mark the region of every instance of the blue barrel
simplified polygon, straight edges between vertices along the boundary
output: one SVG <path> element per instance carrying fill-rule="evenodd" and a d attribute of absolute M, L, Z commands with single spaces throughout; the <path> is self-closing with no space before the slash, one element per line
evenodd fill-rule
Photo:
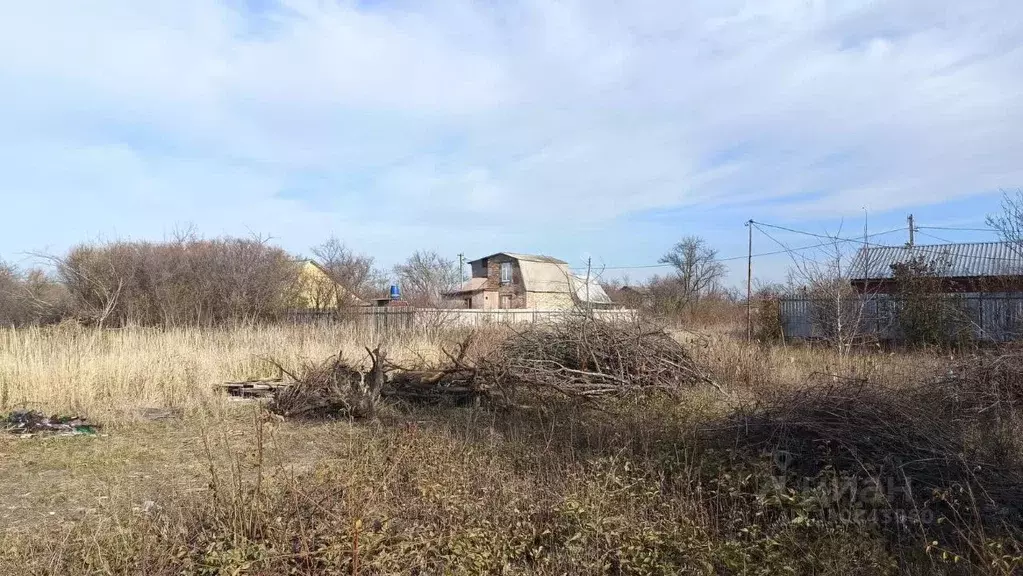
<path fill-rule="evenodd" d="M 392 284 L 390 287 L 390 300 L 400 300 L 400 293 L 399 288 L 397 284 Z"/>

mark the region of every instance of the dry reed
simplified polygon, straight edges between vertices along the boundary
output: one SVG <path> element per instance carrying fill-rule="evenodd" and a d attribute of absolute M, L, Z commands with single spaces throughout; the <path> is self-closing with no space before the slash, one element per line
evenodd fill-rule
<path fill-rule="evenodd" d="M 342 351 L 355 357 L 364 353 L 363 346 L 376 343 L 369 335 L 338 326 L 242 326 L 218 329 L 175 328 L 159 329 L 132 327 L 114 330 L 100 330 L 64 325 L 56 327 L 0 330 L 0 412 L 23 406 L 47 412 L 71 412 L 97 419 L 122 419 L 145 408 L 173 408 L 188 413 L 223 410 L 225 398 L 212 387 L 223 381 L 275 375 L 275 369 L 267 358 L 294 365 Z M 396 358 L 436 354 L 436 346 L 426 338 L 415 336 L 387 341 Z"/>

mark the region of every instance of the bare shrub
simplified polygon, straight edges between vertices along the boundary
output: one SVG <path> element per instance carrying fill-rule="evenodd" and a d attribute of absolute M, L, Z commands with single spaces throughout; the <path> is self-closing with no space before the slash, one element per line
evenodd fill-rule
<path fill-rule="evenodd" d="M 59 277 L 68 290 L 77 315 L 101 325 L 136 323 L 146 325 L 211 325 L 233 320 L 250 320 L 276 318 L 293 305 L 297 283 L 297 265 L 284 250 L 270 245 L 262 238 L 220 238 L 210 240 L 187 238 L 181 241 L 158 243 L 139 241 L 120 241 L 103 244 L 85 244 L 72 248 L 64 258 L 50 257 L 56 264 Z"/>
<path fill-rule="evenodd" d="M 30 319 L 30 315 L 24 305 L 21 295 L 21 279 L 15 268 L 0 261 L 0 325 L 11 326 L 19 326 L 24 324 Z"/>
<path fill-rule="evenodd" d="M 767 344 L 771 344 L 783 341 L 784 335 L 781 303 L 778 297 L 768 297 L 757 300 L 755 314 L 753 318 L 753 338 L 759 342 Z"/>
<path fill-rule="evenodd" d="M 24 272 L 0 260 L 0 326 L 12 326 L 17 327 L 29 325 L 47 324 L 59 321 L 66 312 L 67 304 L 67 294 L 63 287 L 40 270 L 35 269 Z"/>
<path fill-rule="evenodd" d="M 797 288 L 792 291 L 807 299 L 809 318 L 814 337 L 823 341 L 843 354 L 848 353 L 854 344 L 861 342 L 863 338 L 863 321 L 869 294 L 860 294 L 851 284 L 852 275 L 859 273 L 844 265 L 845 255 L 840 227 L 838 234 L 827 236 L 831 241 L 821 246 L 824 258 L 816 259 L 790 251 L 793 265 L 789 272 L 789 284 Z"/>
<path fill-rule="evenodd" d="M 954 411 L 961 414 L 970 414 L 975 416 L 987 414 L 995 418 L 1008 419 L 1023 412 L 1023 348 L 1018 345 L 1014 345 L 975 353 L 961 359 L 950 368 L 947 376 L 940 379 L 939 383 L 942 393 L 954 403 Z"/>
<path fill-rule="evenodd" d="M 754 402 L 741 405 L 728 418 L 720 441 L 753 459 L 762 454 L 771 454 L 775 486 L 765 487 L 782 509 L 789 502 L 802 502 L 807 507 L 801 514 L 836 512 L 860 507 L 889 513 L 893 521 L 881 525 L 894 540 L 919 538 L 983 566 L 992 560 L 987 543 L 1000 537 L 1017 538 L 1023 528 L 1023 470 L 1018 459 L 1007 458 L 1014 440 L 1010 429 L 1000 433 L 984 432 L 987 422 L 978 411 L 961 411 L 964 406 L 978 406 L 976 401 L 986 397 L 961 386 L 930 382 L 892 387 L 857 379 L 821 375 L 800 390 L 787 389 L 764 393 Z M 905 514 L 910 520 L 897 521 L 898 513 Z"/>
<path fill-rule="evenodd" d="M 893 277 L 896 289 L 896 324 L 904 342 L 911 346 L 934 346 L 963 345 L 972 339 L 971 326 L 958 297 L 943 290 L 941 272 L 949 265 L 939 257 L 929 258 L 917 256 L 904 263 L 893 265 Z"/>
<path fill-rule="evenodd" d="M 652 302 L 650 286 L 646 283 L 630 283 L 627 277 L 623 278 L 600 279 L 599 284 L 614 303 L 625 308 L 645 312 L 651 309 Z"/>

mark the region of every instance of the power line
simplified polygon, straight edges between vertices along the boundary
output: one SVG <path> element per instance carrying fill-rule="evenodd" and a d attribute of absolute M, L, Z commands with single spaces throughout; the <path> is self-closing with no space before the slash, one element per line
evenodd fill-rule
<path fill-rule="evenodd" d="M 917 226 L 916 230 L 934 230 L 957 231 L 982 232 L 997 233 L 997 230 L 990 228 L 966 228 L 950 227 L 928 226 Z"/>
<path fill-rule="evenodd" d="M 781 242 L 765 231 L 755 222 L 751 221 L 751 225 L 757 228 L 758 231 L 783 248 L 783 251 L 791 254 L 791 250 L 788 246 Z"/>
<path fill-rule="evenodd" d="M 832 240 L 840 239 L 842 238 L 838 238 L 814 233 L 798 230 L 781 226 L 758 222 L 750 220 L 750 222 L 756 226 L 763 234 L 768 235 L 759 227 L 762 226 L 785 231 L 819 238 L 824 238 Z"/>
<path fill-rule="evenodd" d="M 845 238 L 823 234 L 819 234 L 805 231 L 798 230 L 781 226 L 753 221 L 758 227 L 762 226 L 785 231 L 829 240 L 831 244 L 836 241 L 852 242 L 865 243 L 862 238 Z M 907 226 L 867 235 L 869 237 L 879 236 L 901 231 L 908 230 Z M 762 229 L 761 232 L 767 234 Z"/>
<path fill-rule="evenodd" d="M 763 225 L 769 227 L 812 236 L 816 237 L 827 238 L 829 241 L 813 246 L 820 247 L 842 243 L 851 242 L 869 245 L 868 240 L 857 238 L 849 238 L 833 237 L 795 230 L 779 226 L 772 225 L 754 222 L 754 224 L 760 232 L 784 248 L 784 251 L 793 251 L 796 249 L 789 249 L 786 245 L 769 234 L 759 226 Z M 868 238 L 890 234 L 907 230 L 906 226 L 898 228 L 867 235 L 863 238 Z"/>
<path fill-rule="evenodd" d="M 783 248 L 782 252 L 788 253 L 795 263 L 794 252 L 796 252 L 788 247 L 788 246 L 772 236 L 754 223 L 751 224 L 757 228 L 757 230 Z M 842 242 L 842 240 L 836 240 L 832 242 L 821 243 L 820 246 L 831 245 L 836 245 Z"/>
<path fill-rule="evenodd" d="M 942 250 L 941 246 L 928 246 L 911 245 L 900 248 L 910 254 L 928 253 L 939 256 L 949 257 L 953 255 L 946 249 Z M 1018 263 L 1021 258 L 975 255 L 969 255 L 968 259 L 978 259 L 1005 262 L 1013 262 Z M 922 235 L 950 244 L 956 244 L 949 241 L 931 234 L 920 232 L 920 227 L 914 227 L 916 231 Z M 763 230 L 758 227 L 758 230 L 773 241 L 784 247 L 784 244 Z M 857 241 L 854 239 L 847 239 L 844 241 Z"/>
<path fill-rule="evenodd" d="M 920 235 L 935 239 L 949 244 L 953 244 L 954 242 L 925 232 L 921 232 L 918 226 L 917 231 Z"/>
<path fill-rule="evenodd" d="M 785 249 L 753 254 L 752 258 L 757 258 L 807 250 L 833 245 L 837 242 L 851 242 L 864 243 L 863 238 L 837 238 L 765 224 L 754 221 L 754 225 L 763 225 L 821 238 L 827 238 L 828 241 L 806 246 L 790 248 L 772 238 L 776 242 Z M 606 271 L 613 270 L 630 270 L 672 267 L 671 264 L 660 263 L 656 264 L 625 266 L 609 266 L 603 267 L 600 269 Z M 867 235 L 868 238 L 890 234 L 907 230 L 906 226 Z M 722 258 L 716 258 L 717 262 L 729 262 L 748 258 L 747 254 Z M 582 267 L 577 267 L 572 270 L 586 270 Z M 766 235 L 765 231 L 759 230 Z"/>
<path fill-rule="evenodd" d="M 616 270 L 639 269 L 673 267 L 672 264 L 663 263 L 661 264 L 626 266 L 614 266 L 602 267 L 601 270 Z M 814 245 L 782 250 L 753 254 L 754 258 L 780 254 L 791 251 L 798 251 L 821 247 L 831 243 L 822 243 Z M 716 258 L 715 261 L 720 262 L 725 262 L 746 259 L 748 255 L 742 255 L 723 258 Z M 585 270 L 585 267 L 577 267 L 572 270 Z"/>

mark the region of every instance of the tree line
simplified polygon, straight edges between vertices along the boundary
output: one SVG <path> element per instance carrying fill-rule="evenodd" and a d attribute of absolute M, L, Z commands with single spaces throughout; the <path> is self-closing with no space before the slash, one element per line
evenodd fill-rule
<path fill-rule="evenodd" d="M 79 244 L 61 256 L 39 255 L 50 266 L 25 270 L 0 260 L 0 327 L 50 323 L 68 318 L 99 325 L 213 325 L 231 321 L 275 320 L 294 308 L 301 292 L 310 288 L 300 282 L 302 260 L 269 243 L 266 237 L 205 239 L 188 230 L 165 242 L 121 241 Z M 607 293 L 619 304 L 656 316 L 687 322 L 719 322 L 745 316 L 739 304 L 746 296 L 722 284 L 728 271 L 713 248 L 698 236 L 685 236 L 658 260 L 672 270 L 635 284 L 626 278 L 608 279 L 598 270 L 594 271 Z M 456 262 L 431 251 L 416 251 L 403 262 L 390 268 L 379 267 L 373 257 L 355 252 L 335 236 L 310 250 L 313 258 L 331 280 L 318 288 L 324 293 L 318 306 L 340 308 L 385 295 L 391 282 L 402 286 L 403 298 L 418 306 L 442 306 L 442 294 L 462 283 L 461 272 Z M 781 337 L 779 319 L 769 304 L 786 295 L 812 296 L 817 317 L 841 349 L 860 336 L 856 330 L 863 308 L 847 304 L 860 301 L 850 282 L 852 271 L 843 266 L 845 241 L 836 235 L 832 244 L 824 246 L 825 258 L 810 259 L 794 254 L 787 283 L 758 285 L 754 296 L 761 322 L 758 328 L 762 341 Z M 988 217 L 987 223 L 1007 243 L 1023 254 L 1023 190 L 1004 194 L 1002 213 Z M 913 286 L 912 294 L 920 293 L 936 273 L 923 262 L 894 271 L 900 286 Z M 930 324 L 912 325 L 910 332 L 925 334 L 924 340 L 932 339 L 934 314 L 929 300 L 917 307 Z"/>
<path fill-rule="evenodd" d="M 229 322 L 276 320 L 294 309 L 309 286 L 301 271 L 305 261 L 274 245 L 265 237 L 205 239 L 190 231 L 165 242 L 123 241 L 78 244 L 62 255 L 35 255 L 48 266 L 25 269 L 0 261 L 0 326 L 19 326 L 53 323 L 68 318 L 98 326 L 151 325 L 215 325 Z M 442 293 L 460 283 L 458 264 L 431 251 L 418 251 L 392 269 L 379 268 L 372 257 L 351 250 L 335 236 L 310 250 L 314 259 L 330 279 L 323 288 L 342 292 L 343 297 L 330 300 L 329 306 L 339 308 L 385 295 L 388 285 L 395 282 L 402 286 L 404 299 L 421 306 L 438 305 Z"/>
<path fill-rule="evenodd" d="M 390 284 L 399 284 L 404 299 L 417 306 L 443 306 L 443 293 L 458 286 L 463 278 L 456 262 L 432 251 L 416 251 L 404 261 L 390 268 L 379 267 L 372 256 L 356 252 L 335 236 L 310 249 L 311 258 L 326 276 L 312 279 L 300 274 L 304 261 L 259 236 L 204 239 L 190 229 L 162 242 L 120 240 L 78 244 L 61 255 L 36 254 L 47 268 L 22 269 L 0 261 L 0 327 L 52 323 L 67 318 L 98 326 L 150 325 L 159 326 L 192 325 L 210 326 L 228 322 L 278 319 L 297 307 L 344 308 L 386 295 Z M 620 304 L 662 316 L 689 319 L 709 315 L 736 301 L 739 295 L 720 284 L 727 270 L 703 239 L 690 235 L 671 248 L 660 260 L 673 268 L 673 273 L 652 277 L 639 292 L 621 291 L 628 280 L 608 280 L 603 286 Z"/>

